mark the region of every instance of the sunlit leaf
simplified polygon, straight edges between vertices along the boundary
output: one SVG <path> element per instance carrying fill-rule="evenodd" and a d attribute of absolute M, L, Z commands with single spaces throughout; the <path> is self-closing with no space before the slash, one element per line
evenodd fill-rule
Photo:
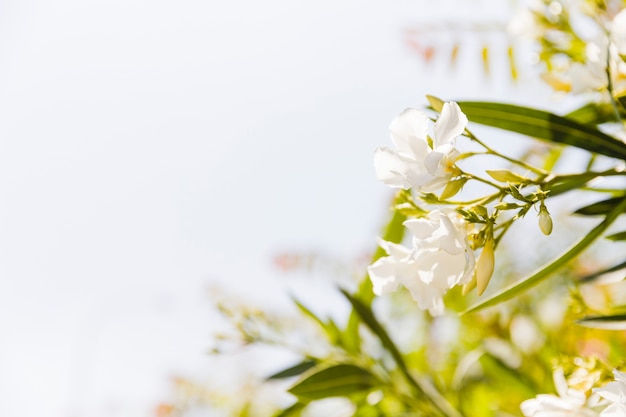
<path fill-rule="evenodd" d="M 266 378 L 269 380 L 274 379 L 280 379 L 287 378 L 300 375 L 313 367 L 318 363 L 314 360 L 306 360 L 274 374 Z"/>
<path fill-rule="evenodd" d="M 486 170 L 486 173 L 494 179 L 501 182 L 520 183 L 524 183 L 529 181 L 529 179 L 513 172 L 509 170 L 503 169 L 496 170 Z"/>
<path fill-rule="evenodd" d="M 458 102 L 459 106 L 472 122 L 494 127 L 522 134 L 555 143 L 564 144 L 580 148 L 592 152 L 616 158 L 626 160 L 626 144 L 590 126 L 578 123 L 570 119 L 540 110 L 508 104 L 485 102 Z"/>
<path fill-rule="evenodd" d="M 304 399 L 311 400 L 340 396 L 345 396 L 359 392 L 367 391 L 379 385 L 378 379 L 368 371 L 355 365 L 349 364 L 341 364 L 329 367 L 305 376 L 302 380 L 289 389 L 290 393 Z"/>

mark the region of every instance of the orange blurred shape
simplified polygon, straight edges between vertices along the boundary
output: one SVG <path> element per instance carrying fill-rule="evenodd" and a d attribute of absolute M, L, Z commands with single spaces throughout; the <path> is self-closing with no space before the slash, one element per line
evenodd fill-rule
<path fill-rule="evenodd" d="M 171 405 L 167 404 L 161 404 L 156 408 L 155 412 L 155 416 L 158 417 L 172 417 L 174 414 L 175 407 Z"/>
<path fill-rule="evenodd" d="M 274 257 L 274 264 L 279 268 L 284 271 L 289 271 L 298 268 L 300 265 L 300 257 L 298 254 L 288 253 L 283 253 Z"/>

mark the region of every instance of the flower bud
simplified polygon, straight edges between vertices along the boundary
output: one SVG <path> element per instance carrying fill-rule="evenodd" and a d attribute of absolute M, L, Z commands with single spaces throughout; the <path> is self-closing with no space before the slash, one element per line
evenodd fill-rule
<path fill-rule="evenodd" d="M 538 216 L 538 223 L 540 229 L 544 235 L 550 235 L 552 231 L 553 227 L 553 223 L 550 215 L 545 205 L 541 203 L 540 210 Z"/>
<path fill-rule="evenodd" d="M 489 238 L 486 242 L 480 255 L 476 265 L 476 282 L 478 295 L 482 295 L 486 288 L 490 280 L 494 270 L 494 265 L 495 261 L 494 256 L 494 242 L 492 238 Z"/>

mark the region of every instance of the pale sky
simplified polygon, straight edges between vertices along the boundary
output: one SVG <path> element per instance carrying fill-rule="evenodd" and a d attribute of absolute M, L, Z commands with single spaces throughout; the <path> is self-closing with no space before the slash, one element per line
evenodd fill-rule
<path fill-rule="evenodd" d="M 403 31 L 426 21 L 425 3 L 432 18 L 462 19 L 487 2 L 447 2 L 326 0 L 312 2 L 277 0 L 258 2 L 107 0 L 4 0 L 0 7 L 0 416 L 41 417 L 150 416 L 153 406 L 166 394 L 170 375 L 202 375 L 206 370 L 211 328 L 207 287 L 216 284 L 261 301 L 283 300 L 285 283 L 271 264 L 272 256 L 283 249 L 314 249 L 349 258 L 372 249 L 386 210 L 389 189 L 376 182 L 371 159 L 375 147 L 388 144 L 387 128 L 392 118 L 406 107 L 425 105 L 424 93 L 447 97 L 496 97 L 510 93 L 501 74 L 488 83 L 478 70 L 450 72 L 442 61 L 426 66 L 405 46 Z"/>

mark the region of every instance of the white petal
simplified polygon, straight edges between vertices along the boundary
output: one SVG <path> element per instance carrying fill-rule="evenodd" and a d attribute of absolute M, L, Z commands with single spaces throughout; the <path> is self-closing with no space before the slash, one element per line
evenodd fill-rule
<path fill-rule="evenodd" d="M 385 257 L 380 259 L 372 265 L 368 267 L 368 271 L 373 287 L 373 292 L 377 295 L 382 295 L 394 291 L 398 288 L 399 282 L 395 276 L 396 270 L 396 265 L 387 257 Z"/>
<path fill-rule="evenodd" d="M 398 261 L 407 259 L 411 253 L 411 250 L 399 244 L 397 244 L 380 239 L 379 242 L 379 246 L 385 250 L 394 260 Z"/>
<path fill-rule="evenodd" d="M 439 176 L 440 166 L 445 154 L 441 152 L 437 151 L 431 151 L 427 156 L 424 161 L 424 165 L 429 174 L 433 176 Z"/>
<path fill-rule="evenodd" d="M 380 147 L 375 151 L 374 158 L 374 164 L 378 179 L 391 187 L 408 189 L 412 186 L 407 180 L 407 172 L 411 171 L 413 163 L 410 159 L 400 154 L 394 150 L 384 147 Z"/>
<path fill-rule="evenodd" d="M 466 115 L 461 110 L 457 103 L 453 102 L 449 102 L 444 104 L 441 114 L 434 126 L 435 135 L 434 142 L 434 149 L 445 144 L 451 144 L 456 137 L 463 133 L 468 122 Z"/>
<path fill-rule="evenodd" d="M 399 151 L 413 154 L 419 159 L 422 154 L 424 158 L 428 148 L 426 140 L 429 120 L 425 114 L 415 109 L 408 108 L 393 120 L 389 128 L 393 142 Z"/>
<path fill-rule="evenodd" d="M 434 221 L 429 218 L 422 218 L 418 219 L 413 219 L 407 220 L 402 224 L 406 227 L 411 231 L 418 240 L 424 240 L 430 238 L 434 234 L 438 227 L 438 222 Z"/>

